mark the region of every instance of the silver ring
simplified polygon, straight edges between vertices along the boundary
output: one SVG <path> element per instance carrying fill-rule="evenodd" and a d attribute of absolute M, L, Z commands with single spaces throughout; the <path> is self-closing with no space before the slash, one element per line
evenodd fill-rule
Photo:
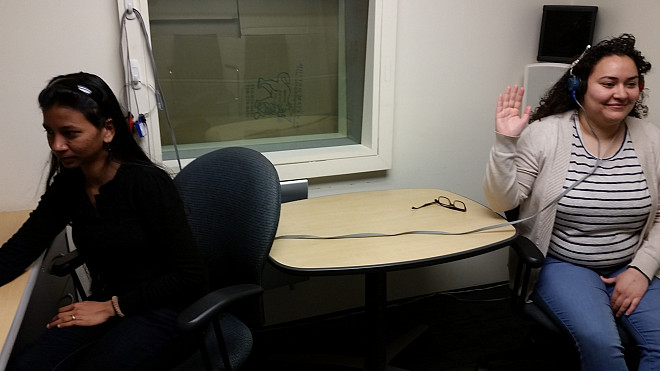
<path fill-rule="evenodd" d="M 74 315 L 71 315 L 72 319 L 73 322 L 76 318 Z"/>

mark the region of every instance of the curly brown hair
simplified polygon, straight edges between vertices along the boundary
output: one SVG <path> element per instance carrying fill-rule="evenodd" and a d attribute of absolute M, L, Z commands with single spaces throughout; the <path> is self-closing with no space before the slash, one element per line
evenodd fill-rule
<path fill-rule="evenodd" d="M 580 79 L 581 83 L 576 93 L 576 99 L 582 102 L 586 89 L 586 82 L 594 67 L 602 58 L 613 55 L 630 57 L 634 62 L 638 71 L 640 88 L 644 85 L 644 75 L 650 71 L 651 65 L 639 51 L 635 49 L 635 37 L 630 34 L 622 34 L 620 36 L 602 41 L 589 49 L 572 69 L 573 75 Z M 535 121 L 551 115 L 577 109 L 578 105 L 567 87 L 571 73 L 570 68 L 555 84 L 540 101 L 540 106 L 530 115 L 530 121 Z M 639 99 L 628 115 L 634 117 L 641 118 L 646 116 L 649 108 L 643 104 L 645 96 L 643 90 Z"/>

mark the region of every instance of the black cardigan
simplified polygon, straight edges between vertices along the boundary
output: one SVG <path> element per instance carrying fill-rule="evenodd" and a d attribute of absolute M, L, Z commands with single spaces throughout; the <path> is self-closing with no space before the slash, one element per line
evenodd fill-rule
<path fill-rule="evenodd" d="M 54 238 L 67 224 L 71 222 L 74 243 L 85 261 L 92 279 L 92 300 L 109 300 L 111 296 L 117 295 L 122 313 L 127 314 L 164 306 L 180 310 L 206 292 L 207 274 L 202 255 L 196 247 L 186 218 L 182 202 L 170 177 L 162 169 L 148 165 L 123 164 L 113 179 L 101 187 L 94 207 L 86 194 L 82 172 L 77 169 L 64 171 L 57 175 L 26 222 L 12 238 L 0 248 L 0 286 L 8 283 L 19 275 L 48 247 Z"/>

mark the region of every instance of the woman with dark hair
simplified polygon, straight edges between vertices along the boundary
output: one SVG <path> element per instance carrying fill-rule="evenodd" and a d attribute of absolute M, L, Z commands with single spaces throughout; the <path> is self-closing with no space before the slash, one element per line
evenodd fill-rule
<path fill-rule="evenodd" d="M 567 87 L 570 78 L 574 77 L 582 81 L 587 81 L 592 67 L 605 56 L 611 55 L 628 56 L 634 63 L 638 70 L 639 78 L 638 82 L 640 97 L 634 103 L 633 109 L 628 113 L 631 117 L 642 118 L 647 115 L 649 109 L 643 104 L 644 94 L 644 76 L 651 70 L 651 65 L 640 52 L 634 48 L 635 38 L 628 34 L 624 34 L 619 37 L 603 41 L 596 47 L 588 49 L 577 63 L 572 67 L 572 71 L 567 71 L 541 101 L 540 105 L 530 117 L 531 122 L 555 114 L 578 109 L 578 102 L 582 101 L 588 84 L 581 84 L 576 90 L 576 99 L 574 99 L 572 93 Z"/>
<path fill-rule="evenodd" d="M 30 370 L 145 370 L 166 368 L 188 349 L 189 341 L 175 329 L 177 313 L 205 293 L 207 277 L 204 264 L 186 220 L 183 205 L 169 175 L 151 162 L 134 139 L 117 99 L 106 83 L 97 76 L 83 72 L 55 77 L 38 96 L 43 115 L 43 125 L 53 155 L 47 188 L 37 207 L 17 233 L 0 248 L 0 285 L 6 284 L 18 276 L 48 247 L 55 236 L 70 223 L 74 244 L 85 262 L 91 278 L 91 294 L 88 300 L 61 307 L 47 325 L 45 333 L 10 361 L 9 369 Z"/>
<path fill-rule="evenodd" d="M 543 267 L 536 274 L 531 298 L 573 337 L 580 355 L 583 370 L 627 370 L 617 324 L 622 324 L 635 340 L 641 355 L 639 370 L 660 369 L 660 281 L 655 277 L 660 268 L 660 215 L 658 208 L 660 184 L 660 129 L 640 119 L 648 112 L 643 104 L 644 76 L 652 67 L 635 47 L 635 38 L 627 33 L 601 42 L 587 50 L 573 62 L 566 73 L 547 94 L 533 115 L 529 106 L 520 111 L 524 89 L 509 88 L 498 98 L 496 114 L 496 140 L 491 152 L 484 183 L 485 197 L 495 211 L 520 210 L 519 232 L 536 244 L 546 257 Z"/>
<path fill-rule="evenodd" d="M 83 72 L 55 77 L 39 95 L 38 100 L 41 109 L 46 110 L 57 105 L 74 108 L 81 112 L 89 122 L 97 128 L 101 129 L 107 120 L 123 124 L 112 127 L 117 132 L 111 142 L 107 144 L 108 155 L 118 162 L 127 162 L 147 164 L 153 164 L 138 144 L 131 133 L 126 119 L 119 103 L 109 86 L 98 76 Z M 48 179 L 52 181 L 52 177 L 60 171 L 62 167 L 54 151 L 51 155 L 51 168 Z"/>

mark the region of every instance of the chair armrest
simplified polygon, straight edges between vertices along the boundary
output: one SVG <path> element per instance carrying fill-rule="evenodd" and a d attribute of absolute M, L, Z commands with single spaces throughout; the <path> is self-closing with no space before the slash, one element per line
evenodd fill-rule
<path fill-rule="evenodd" d="M 74 251 L 54 257 L 51 262 L 51 265 L 49 270 L 50 274 L 60 277 L 66 276 L 72 273 L 75 269 L 84 264 L 84 262 L 78 251 L 74 249 Z"/>
<path fill-rule="evenodd" d="M 180 313 L 177 319 L 177 326 L 180 330 L 187 331 L 193 331 L 202 329 L 214 318 L 219 314 L 226 311 L 228 306 L 244 298 L 260 294 L 265 290 L 260 285 L 252 284 L 240 284 L 226 287 L 210 292 L 189 306 Z"/>
<path fill-rule="evenodd" d="M 528 268 L 539 268 L 543 265 L 545 258 L 541 252 L 534 243 L 524 236 L 518 235 L 511 246 L 518 256 L 521 263 L 525 264 Z"/>
<path fill-rule="evenodd" d="M 532 270 L 542 267 L 545 258 L 536 245 L 524 236 L 518 235 L 511 246 L 518 257 L 517 265 L 513 279 L 511 303 L 512 307 L 515 312 L 522 313 L 527 300 L 527 296 L 531 282 Z"/>

